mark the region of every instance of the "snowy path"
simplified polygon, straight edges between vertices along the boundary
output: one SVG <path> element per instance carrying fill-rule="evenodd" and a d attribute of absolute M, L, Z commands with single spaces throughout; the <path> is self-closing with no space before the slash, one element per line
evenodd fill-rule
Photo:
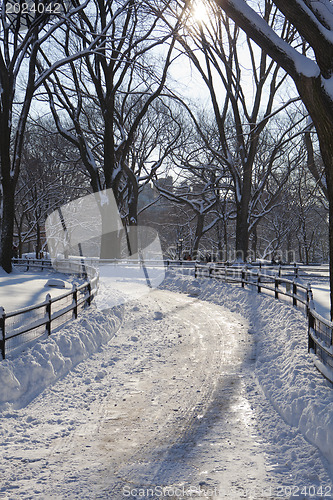
<path fill-rule="evenodd" d="M 194 489 L 191 498 L 226 498 L 233 500 L 244 498 L 290 498 L 291 487 L 300 488 L 306 484 L 293 484 L 293 467 L 298 467 L 297 473 L 304 467 L 304 479 L 328 486 L 328 476 L 318 450 L 307 443 L 297 431 L 285 424 L 265 399 L 252 375 L 255 350 L 253 335 L 248 334 L 250 325 L 237 314 L 217 305 L 181 294 L 164 290 L 156 290 L 127 306 L 123 325 L 114 338 L 98 352 L 80 364 L 65 377 L 48 388 L 27 406 L 4 414 L 1 447 L 2 480 L 0 490 L 0 498 L 17 499 L 85 499 L 160 498 L 160 487 L 169 486 L 165 498 L 189 498 L 179 494 Z M 148 496 L 147 490 L 154 491 L 156 496 Z M 279 434 L 279 441 L 275 438 L 273 428 Z M 309 498 L 299 494 L 296 498 Z"/>
<path fill-rule="evenodd" d="M 176 485 L 213 490 L 217 483 L 217 478 L 223 478 L 226 487 L 244 484 L 244 475 L 263 484 L 263 461 L 261 456 L 256 456 L 257 444 L 251 423 L 251 412 L 243 395 L 242 380 L 240 368 L 244 358 L 252 350 L 246 338 L 246 330 L 240 322 L 217 306 L 208 307 L 205 303 L 180 295 L 168 292 L 156 291 L 152 294 L 156 303 L 155 314 L 161 323 L 151 328 L 144 326 L 142 320 L 126 327 L 135 330 L 139 324 L 143 335 L 154 335 L 156 328 L 161 334 L 161 326 L 165 337 L 159 340 L 155 359 L 151 357 L 150 347 L 148 351 L 149 358 L 132 371 L 129 388 L 132 410 L 129 416 L 127 400 L 117 409 L 121 427 L 115 431 L 113 424 L 108 433 L 115 436 L 106 442 L 115 455 L 110 470 L 111 478 L 107 490 L 111 498 L 118 498 L 125 485 L 131 489 L 146 486 Z M 223 424 L 220 428 L 221 436 L 211 435 L 214 424 L 223 414 Z M 120 455 L 113 445 L 119 446 L 119 431 L 124 433 Z M 133 428 L 133 422 L 135 428 L 129 437 L 128 429 Z M 133 393 L 130 385 L 139 388 Z M 246 436 L 243 431 L 244 425 L 248 432 Z M 165 317 L 160 319 L 159 313 Z"/>

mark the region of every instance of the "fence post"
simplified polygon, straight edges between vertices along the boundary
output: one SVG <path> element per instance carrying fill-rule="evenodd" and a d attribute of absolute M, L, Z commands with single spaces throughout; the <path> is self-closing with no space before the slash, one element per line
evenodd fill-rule
<path fill-rule="evenodd" d="M 0 307 L 0 320 L 1 338 L 0 342 L 1 348 L 2 358 L 5 359 L 5 311 L 3 307 Z"/>
<path fill-rule="evenodd" d="M 74 307 L 73 310 L 74 319 L 77 319 L 78 315 L 78 296 L 77 285 L 74 285 L 73 294 Z"/>
<path fill-rule="evenodd" d="M 245 286 L 245 271 L 246 270 L 242 269 L 241 274 L 241 285 L 243 289 Z"/>
<path fill-rule="evenodd" d="M 195 263 L 195 270 L 194 277 L 197 278 L 198 277 L 197 272 L 197 263 Z"/>
<path fill-rule="evenodd" d="M 316 345 L 310 333 L 311 329 L 315 330 L 315 320 L 313 316 L 310 308 L 309 307 L 308 318 L 308 351 L 309 353 L 312 348 L 316 353 Z"/>
<path fill-rule="evenodd" d="M 295 281 L 295 278 L 293 281 L 293 306 L 296 306 L 297 308 L 297 285 Z"/>
<path fill-rule="evenodd" d="M 212 266 L 209 266 L 209 278 L 212 278 L 212 274 L 213 270 Z"/>
<path fill-rule="evenodd" d="M 309 316 L 310 307 L 311 305 L 311 301 L 313 301 L 313 297 L 312 292 L 311 285 L 312 284 L 308 283 L 307 288 L 307 316 Z"/>
<path fill-rule="evenodd" d="M 46 296 L 46 314 L 48 319 L 46 323 L 46 331 L 49 337 L 50 334 L 51 336 L 51 296 L 52 295 L 48 294 Z"/>
<path fill-rule="evenodd" d="M 277 277 L 275 277 L 275 299 L 278 299 L 279 297 L 279 281 Z"/>
<path fill-rule="evenodd" d="M 90 280 L 87 285 L 87 289 L 88 293 L 87 301 L 86 301 L 88 306 L 92 305 L 91 304 L 91 285 Z"/>
<path fill-rule="evenodd" d="M 281 271 L 282 273 L 281 268 L 281 263 L 279 266 L 278 276 L 281 277 Z"/>
<path fill-rule="evenodd" d="M 259 272 L 258 271 L 257 280 L 257 287 L 258 289 L 257 290 L 259 294 L 261 291 L 260 283 L 261 281 L 261 276 Z"/>

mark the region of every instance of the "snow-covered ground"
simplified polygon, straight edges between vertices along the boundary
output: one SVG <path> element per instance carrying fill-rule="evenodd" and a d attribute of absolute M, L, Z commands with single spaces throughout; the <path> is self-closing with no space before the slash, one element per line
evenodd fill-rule
<path fill-rule="evenodd" d="M 315 281 L 311 286 L 313 293 L 315 309 L 320 315 L 329 320 L 330 320 L 330 288 L 329 283 L 322 281 L 321 282 Z"/>
<path fill-rule="evenodd" d="M 32 305 L 44 302 L 47 294 L 49 294 L 53 297 L 61 295 L 71 290 L 74 282 L 78 283 L 77 279 L 65 274 L 56 273 L 53 271 L 35 272 L 37 271 L 24 272 L 14 268 L 12 273 L 8 274 L 0 268 L 0 306 L 4 308 L 6 312 L 11 312 Z M 61 288 L 51 287 L 47 285 L 48 280 L 53 278 L 60 279 L 65 284 L 65 288 Z"/>
<path fill-rule="evenodd" d="M 305 316 L 295 308 L 253 291 L 211 280 L 200 280 L 170 269 L 161 287 L 104 313 L 92 306 L 77 320 L 46 340 L 0 363 L 1 473 L 0 499 L 32 499 L 213 498 L 222 499 L 333 498 L 333 388 L 317 371 L 307 353 L 307 331 Z"/>

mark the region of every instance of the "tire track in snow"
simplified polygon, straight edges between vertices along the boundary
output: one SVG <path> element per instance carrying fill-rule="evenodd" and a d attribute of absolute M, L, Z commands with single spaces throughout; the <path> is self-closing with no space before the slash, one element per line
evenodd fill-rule
<path fill-rule="evenodd" d="M 142 488 L 146 489 L 163 486 L 180 486 L 211 490 L 229 478 L 223 489 L 229 494 L 232 488 L 242 491 L 253 481 L 259 481 L 263 488 L 267 485 L 264 460 L 261 455 L 258 459 L 253 459 L 252 454 L 258 452 L 258 445 L 255 440 L 244 434 L 242 425 L 236 426 L 236 431 L 230 424 L 227 431 L 216 430 L 216 426 L 226 425 L 224 418 L 226 412 L 234 418 L 243 411 L 250 416 L 244 417 L 250 427 L 251 411 L 244 397 L 241 368 L 245 354 L 251 356 L 251 340 L 246 334 L 246 327 L 233 315 L 218 306 L 201 302 L 185 296 L 173 295 L 170 300 L 168 312 L 162 311 L 168 320 L 179 320 L 188 336 L 186 348 L 183 352 L 178 348 L 177 365 L 166 364 L 170 380 L 181 366 L 186 366 L 192 380 L 192 388 L 183 383 L 174 388 L 162 405 L 162 410 L 156 418 L 153 436 L 140 446 L 130 458 L 118 468 L 116 473 L 111 473 L 112 479 L 102 495 L 117 499 L 123 498 L 124 487 L 136 490 Z M 202 448 L 202 441 L 208 440 L 208 448 L 212 449 L 215 442 L 212 432 L 220 433 L 220 445 L 223 449 L 216 458 L 216 448 L 212 454 Z M 231 459 L 235 451 L 229 452 L 230 444 L 222 443 L 235 441 L 234 432 L 238 433 L 237 444 L 242 449 L 236 460 Z M 165 309 L 167 292 L 155 291 L 153 295 L 160 298 L 161 307 Z M 173 305 L 175 296 L 182 303 L 181 312 L 176 313 Z M 224 471 L 220 464 L 225 461 L 226 451 L 227 446 L 229 464 Z M 181 399 L 182 403 L 177 409 L 175 418 L 173 406 L 178 406 Z M 244 477 L 244 470 L 249 470 L 248 477 Z M 164 324 L 160 327 L 168 330 Z M 236 408 L 230 411 L 232 404 Z"/>

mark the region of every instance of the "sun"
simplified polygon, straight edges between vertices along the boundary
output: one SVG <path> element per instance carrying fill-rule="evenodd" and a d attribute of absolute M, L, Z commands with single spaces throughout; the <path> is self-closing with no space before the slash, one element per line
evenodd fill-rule
<path fill-rule="evenodd" d="M 192 5 L 192 15 L 194 20 L 199 23 L 207 23 L 209 20 L 209 13 L 207 7 L 207 3 L 202 0 L 194 0 L 193 4 Z"/>

